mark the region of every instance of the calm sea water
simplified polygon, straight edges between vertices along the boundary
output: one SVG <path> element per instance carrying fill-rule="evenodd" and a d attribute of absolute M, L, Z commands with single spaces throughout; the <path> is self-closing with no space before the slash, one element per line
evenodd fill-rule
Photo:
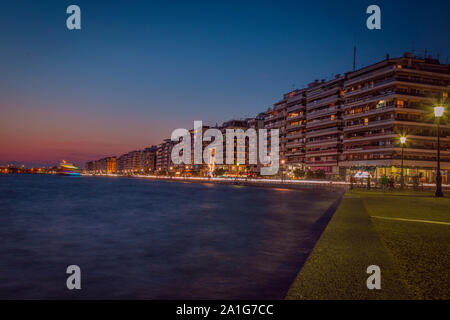
<path fill-rule="evenodd" d="M 328 215 L 324 213 L 340 195 L 337 191 L 319 190 L 293 190 L 160 181 L 130 178 L 41 176 L 36 175 L 0 175 L 0 298 L 39 299 L 55 298 L 64 299 L 80 298 L 169 299 L 282 299 L 324 227 Z M 81 290 L 69 291 L 66 287 L 66 267 L 73 264 L 81 267 Z"/>

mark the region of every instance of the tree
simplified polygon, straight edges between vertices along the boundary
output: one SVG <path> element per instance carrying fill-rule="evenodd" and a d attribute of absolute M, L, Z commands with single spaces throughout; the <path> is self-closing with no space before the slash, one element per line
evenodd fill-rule
<path fill-rule="evenodd" d="M 325 179 L 326 177 L 325 171 L 322 169 L 318 169 L 320 170 L 311 171 L 311 170 L 306 173 L 307 178 L 314 179 Z"/>
<path fill-rule="evenodd" d="M 299 168 L 296 168 L 293 172 L 296 178 L 302 178 L 304 177 L 306 173 L 303 169 Z"/>
<path fill-rule="evenodd" d="M 222 168 L 217 168 L 214 170 L 214 174 L 217 178 L 217 176 L 223 176 L 226 172 L 226 170 Z"/>
<path fill-rule="evenodd" d="M 317 179 L 325 179 L 326 175 L 324 170 L 322 169 L 320 169 L 316 171 L 316 175 Z"/>

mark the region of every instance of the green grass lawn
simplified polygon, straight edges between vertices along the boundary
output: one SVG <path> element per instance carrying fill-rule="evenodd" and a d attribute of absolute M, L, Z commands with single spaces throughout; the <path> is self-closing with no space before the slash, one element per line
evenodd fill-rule
<path fill-rule="evenodd" d="M 286 299 L 450 299 L 450 198 L 434 198 L 432 192 L 389 192 L 352 190 L 346 193 L 339 207 L 289 291 Z M 373 264 L 381 267 L 381 290 L 369 290 L 366 286 L 366 267 Z"/>

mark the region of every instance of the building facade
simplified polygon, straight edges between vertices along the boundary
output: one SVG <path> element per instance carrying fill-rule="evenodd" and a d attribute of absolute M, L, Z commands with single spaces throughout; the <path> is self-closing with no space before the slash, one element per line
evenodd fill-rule
<path fill-rule="evenodd" d="M 449 66 L 441 64 L 431 57 L 424 59 L 414 57 L 410 54 L 405 54 L 402 58 L 390 59 L 389 57 L 378 63 L 347 74 L 345 82 L 345 97 L 343 150 L 341 166 L 347 169 L 348 175 L 359 169 L 371 170 L 374 176 L 389 175 L 398 176 L 401 163 L 402 147 L 399 140 L 400 136 L 406 136 L 406 142 L 403 147 L 405 174 L 408 178 L 419 174 L 425 181 L 433 181 L 436 173 L 437 151 L 437 127 L 433 113 L 433 107 L 439 104 L 448 105 L 448 97 L 450 90 L 450 79 Z M 440 125 L 441 155 L 441 167 L 444 171 L 444 184 L 447 180 L 450 167 L 450 127 L 447 122 Z"/>
<path fill-rule="evenodd" d="M 271 129 L 278 129 L 280 141 L 279 152 L 281 172 L 291 173 L 297 168 L 311 172 L 322 172 L 327 178 L 347 179 L 359 171 L 369 171 L 373 177 L 390 176 L 398 178 L 403 157 L 404 172 L 406 177 L 421 177 L 422 181 L 434 182 L 436 174 L 437 150 L 437 128 L 432 108 L 437 105 L 449 106 L 450 69 L 448 64 L 441 64 L 437 59 L 415 57 L 408 53 L 402 57 L 393 59 L 389 58 L 358 70 L 336 75 L 333 80 L 316 80 L 304 88 L 294 90 L 283 95 L 282 99 L 256 117 L 243 120 L 231 120 L 214 127 L 222 132 L 224 164 L 174 164 L 171 160 L 172 149 L 176 142 L 167 139 L 155 147 L 130 152 L 117 158 L 111 157 L 86 163 L 85 170 L 89 172 L 108 173 L 117 172 L 122 174 L 147 173 L 198 175 L 211 175 L 215 168 L 222 168 L 231 176 L 255 174 L 260 172 L 261 165 L 249 164 L 250 141 L 246 138 L 245 149 L 237 150 L 236 139 L 229 148 L 233 147 L 234 164 L 226 164 L 227 143 L 225 134 L 227 129 L 242 130 L 266 128 L 268 132 L 268 152 L 271 152 L 270 139 Z M 444 184 L 449 182 L 450 167 L 450 128 L 447 116 L 442 118 L 440 134 L 441 148 L 441 165 Z M 191 130 L 191 154 L 194 161 L 194 130 Z M 400 146 L 399 141 L 400 136 L 406 137 L 406 143 Z M 203 140 L 202 151 L 211 142 Z M 238 157 L 243 155 L 244 163 L 239 163 Z M 203 133 L 210 127 L 203 126 Z"/>
<path fill-rule="evenodd" d="M 342 149 L 343 122 L 342 117 L 342 111 L 344 100 L 344 78 L 337 74 L 334 80 L 328 81 L 315 82 L 309 85 L 306 95 L 307 99 L 306 110 L 306 150 L 305 163 L 312 171 L 319 170 L 323 170 L 327 176 L 339 175 L 339 162 Z"/>
<path fill-rule="evenodd" d="M 157 146 L 156 157 L 156 168 L 157 172 L 161 174 L 165 174 L 173 171 L 173 164 L 171 160 L 171 155 L 172 149 L 175 144 L 176 143 L 170 140 L 172 139 L 165 139 L 162 143 Z"/>
<path fill-rule="evenodd" d="M 307 88 L 295 90 L 286 94 L 265 113 L 265 128 L 269 130 L 275 128 L 280 130 L 280 167 L 285 163 L 288 170 L 303 165 L 310 171 L 323 170 L 328 178 L 348 177 L 358 171 L 370 171 L 373 177 L 379 177 L 383 175 L 399 177 L 402 149 L 399 143 L 400 136 L 406 136 L 408 142 L 403 146 L 405 175 L 411 177 L 419 175 L 425 181 L 433 181 L 436 174 L 437 151 L 437 126 L 432 112 L 435 105 L 449 105 L 450 79 L 449 67 L 430 57 L 425 59 L 414 57 L 409 53 L 400 58 L 391 59 L 387 56 L 385 60 L 353 72 L 335 76 L 333 80 L 313 81 Z M 443 171 L 444 182 L 448 181 L 450 168 L 450 127 L 446 119 L 442 119 L 440 135 L 441 145 L 441 167 Z"/>

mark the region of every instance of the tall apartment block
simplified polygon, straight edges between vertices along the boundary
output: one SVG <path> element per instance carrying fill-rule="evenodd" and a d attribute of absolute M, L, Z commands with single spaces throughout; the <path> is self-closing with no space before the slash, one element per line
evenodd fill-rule
<path fill-rule="evenodd" d="M 176 143 L 170 140 L 172 139 L 165 139 L 162 143 L 158 145 L 156 155 L 156 167 L 157 171 L 165 173 L 171 171 L 170 168 L 174 166 L 171 160 L 171 155 L 172 149 L 175 144 Z"/>
<path fill-rule="evenodd" d="M 238 150 L 237 145 L 237 139 L 235 138 L 232 146 L 233 150 L 233 164 L 226 164 L 226 160 L 228 149 L 227 145 L 226 130 L 243 130 L 244 132 L 248 129 L 249 125 L 248 120 L 231 120 L 223 123 L 218 129 L 222 131 L 223 137 L 223 165 L 217 165 L 217 167 L 226 169 L 229 175 L 238 175 L 247 174 L 249 170 L 249 142 L 246 137 L 245 146 L 244 150 Z M 238 158 L 243 157 L 246 161 L 243 163 L 239 163 Z"/>
<path fill-rule="evenodd" d="M 425 59 L 415 57 L 407 53 L 402 58 L 391 59 L 387 56 L 385 60 L 353 72 L 348 72 L 342 76 L 337 74 L 333 80 L 314 81 L 306 88 L 290 92 L 265 113 L 265 128 L 269 129 L 276 128 L 280 129 L 280 161 L 285 161 L 289 168 L 304 165 L 310 170 L 324 170 L 328 177 L 349 176 L 360 170 L 369 171 L 376 177 L 384 175 L 399 176 L 401 162 L 401 147 L 399 143 L 400 136 L 407 136 L 407 142 L 404 148 L 404 158 L 405 176 L 422 176 L 426 181 L 433 182 L 436 172 L 437 128 L 433 114 L 433 107 L 439 104 L 448 105 L 450 88 L 450 67 L 430 57 Z M 443 178 L 447 183 L 450 170 L 450 126 L 446 123 L 442 123 L 440 132 L 441 148 L 441 167 L 444 171 Z"/>
<path fill-rule="evenodd" d="M 141 168 L 141 152 L 140 150 L 136 150 L 130 152 L 126 154 L 121 155 L 117 160 L 117 172 L 119 173 L 126 174 L 130 174 L 139 172 Z"/>
<path fill-rule="evenodd" d="M 272 129 L 279 129 L 279 142 L 280 140 L 279 151 L 280 155 L 279 156 L 281 162 L 286 156 L 286 127 L 287 105 L 287 96 L 290 94 L 285 94 L 282 100 L 276 102 L 273 106 L 268 108 L 265 114 L 264 125 L 267 130 L 268 136 L 268 152 L 271 152 L 270 138 Z"/>
<path fill-rule="evenodd" d="M 361 168 L 372 171 L 378 176 L 385 175 L 398 175 L 401 164 L 401 147 L 399 141 L 399 136 L 406 136 L 407 141 L 404 147 L 404 174 L 408 176 L 421 175 L 428 181 L 433 181 L 436 173 L 437 149 L 437 130 L 432 107 L 441 104 L 448 105 L 448 97 L 450 90 L 450 72 L 449 65 L 444 65 L 429 57 L 425 59 L 415 57 L 407 53 L 401 58 L 391 59 L 387 56 L 385 60 L 367 67 L 346 74 L 345 84 L 344 131 L 342 160 L 340 164 L 349 173 Z M 450 166 L 450 127 L 448 123 L 442 123 L 440 132 L 441 148 L 441 167 L 444 171 L 443 182 L 447 182 Z"/>
<path fill-rule="evenodd" d="M 344 78 L 337 74 L 334 80 L 328 81 L 322 80 L 321 82 L 317 81 L 309 85 L 306 94 L 307 99 L 306 110 L 306 155 L 305 164 L 312 170 L 322 170 L 328 175 L 339 175 L 339 161 L 342 148 L 343 123 L 342 116 L 342 111 L 344 100 Z"/>
<path fill-rule="evenodd" d="M 114 156 L 112 157 L 108 157 L 106 161 L 106 173 L 111 174 L 116 173 L 117 162 L 117 158 Z"/>
<path fill-rule="evenodd" d="M 137 168 L 140 173 L 151 173 L 155 171 L 156 169 L 156 162 L 157 146 L 152 146 L 140 151 L 139 167 Z"/>
<path fill-rule="evenodd" d="M 282 135 L 280 144 L 283 145 L 283 151 L 281 154 L 281 159 L 285 161 L 286 167 L 290 169 L 294 167 L 303 166 L 305 161 L 306 123 L 306 89 L 301 90 L 295 90 L 283 96 L 286 104 L 286 116 L 284 134 Z"/>
<path fill-rule="evenodd" d="M 247 127 L 255 130 L 258 137 L 259 131 L 259 129 L 263 129 L 265 128 L 264 121 L 265 117 L 265 113 L 263 112 L 254 117 L 255 118 L 248 118 L 246 119 L 247 125 Z M 248 166 L 248 171 L 250 175 L 257 175 L 260 173 L 262 164 L 259 161 L 259 156 L 257 153 L 257 164 L 249 164 L 249 162 L 246 163 L 248 163 L 247 168 Z M 251 144 L 248 144 L 248 148 L 254 148 L 255 146 Z M 258 139 L 257 137 L 256 146 L 256 148 L 259 144 Z M 249 161 L 249 159 L 246 159 L 246 161 Z"/>
<path fill-rule="evenodd" d="M 114 157 L 106 157 L 98 160 L 87 162 L 85 165 L 85 171 L 91 173 L 104 174 L 111 173 L 115 173 L 116 171 L 116 157 L 112 156 Z"/>

